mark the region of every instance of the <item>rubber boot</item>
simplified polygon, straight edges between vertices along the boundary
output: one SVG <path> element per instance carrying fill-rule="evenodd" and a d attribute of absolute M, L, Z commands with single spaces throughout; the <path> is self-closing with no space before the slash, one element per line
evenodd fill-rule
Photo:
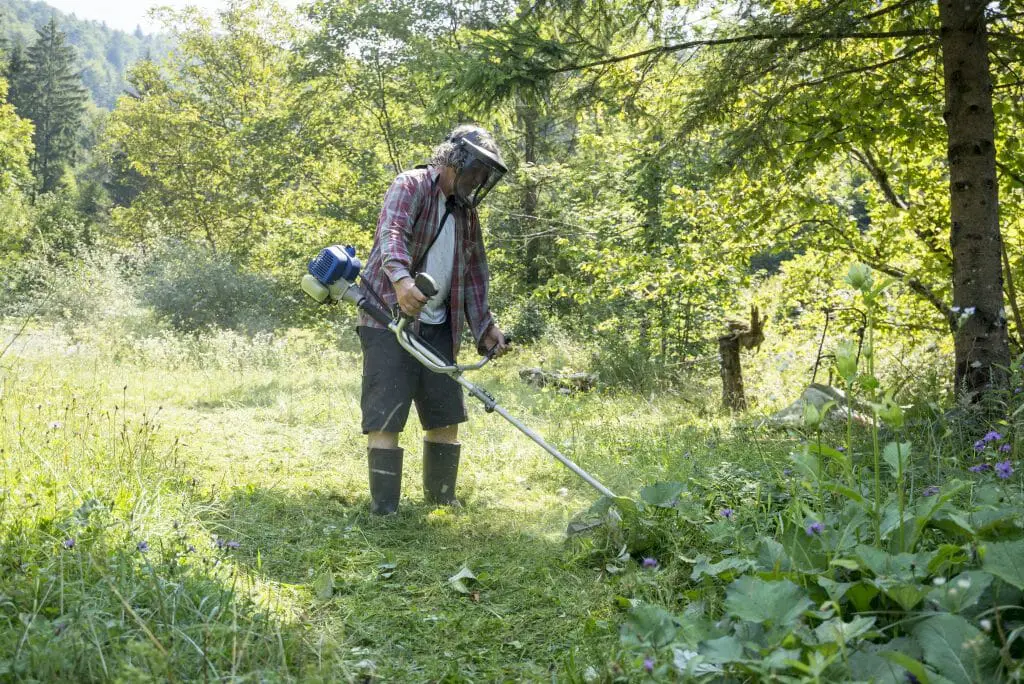
<path fill-rule="evenodd" d="M 423 478 L 424 498 L 429 503 L 447 505 L 458 504 L 455 494 L 455 490 L 461 446 L 460 444 L 453 444 L 424 441 L 423 448 Z"/>
<path fill-rule="evenodd" d="M 400 496 L 403 453 L 402 448 L 368 448 L 369 482 L 371 501 L 371 512 L 378 515 L 386 515 L 395 513 L 398 508 Z"/>

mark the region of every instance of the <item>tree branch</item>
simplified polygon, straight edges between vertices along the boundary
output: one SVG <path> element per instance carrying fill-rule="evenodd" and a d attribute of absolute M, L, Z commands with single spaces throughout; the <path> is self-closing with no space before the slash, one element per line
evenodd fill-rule
<path fill-rule="evenodd" d="M 761 41 L 796 41 L 807 38 L 823 41 L 859 40 L 868 39 L 892 39 L 925 36 L 937 36 L 937 31 L 933 29 L 908 29 L 903 31 L 853 32 L 819 32 L 803 31 L 754 34 L 724 38 L 717 38 L 689 41 L 682 43 L 652 48 L 629 54 L 612 57 L 587 63 L 540 70 L 541 73 L 554 74 L 585 70 L 653 55 L 661 56 L 675 52 L 700 47 L 709 47 Z"/>

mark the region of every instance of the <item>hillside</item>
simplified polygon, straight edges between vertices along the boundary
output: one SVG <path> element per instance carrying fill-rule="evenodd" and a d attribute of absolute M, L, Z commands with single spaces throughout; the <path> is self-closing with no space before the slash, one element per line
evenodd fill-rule
<path fill-rule="evenodd" d="M 90 92 L 93 100 L 100 107 L 111 109 L 125 86 L 125 75 L 131 64 L 148 55 L 156 57 L 165 54 L 168 49 L 167 41 L 160 36 L 143 34 L 140 29 L 132 34 L 112 29 L 100 22 L 84 20 L 62 12 L 42 2 L 27 0 L 0 0 L 0 37 L 9 44 L 29 44 L 36 39 L 36 28 L 47 22 L 52 16 L 56 16 L 59 28 L 67 34 L 69 42 L 78 51 L 83 82 Z"/>

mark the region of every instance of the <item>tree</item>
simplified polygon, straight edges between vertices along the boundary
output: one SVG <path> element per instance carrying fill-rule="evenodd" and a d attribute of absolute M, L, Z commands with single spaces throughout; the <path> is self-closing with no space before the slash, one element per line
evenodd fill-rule
<path fill-rule="evenodd" d="M 942 0 L 938 14 L 927 0 L 904 0 L 887 4 L 848 0 L 824 5 L 792 2 L 710 6 L 707 21 L 689 21 L 686 8 L 595 2 L 548 3 L 541 13 L 522 14 L 474 43 L 466 54 L 484 66 L 476 80 L 493 95 L 508 93 L 518 82 L 558 79 L 568 75 L 626 95 L 642 85 L 657 64 L 699 65 L 701 83 L 663 94 L 679 106 L 665 122 L 676 141 L 709 134 L 707 152 L 726 162 L 718 175 L 757 198 L 758 210 L 743 232 L 756 237 L 765 229 L 776 231 L 776 237 L 811 233 L 860 252 L 934 306 L 955 337 L 955 386 L 970 397 L 1002 384 L 1009 361 L 1000 258 L 999 198 L 992 116 L 993 106 L 986 31 L 996 21 L 1010 26 L 1000 39 L 1012 49 L 1019 16 L 960 0 Z M 855 160 L 883 199 L 869 218 L 872 230 L 865 232 L 851 213 L 839 211 L 834 194 L 828 202 L 808 202 L 807 182 L 820 168 L 836 168 L 846 159 Z M 945 156 L 951 186 L 933 207 L 949 206 L 946 247 L 936 236 L 930 219 L 900 194 L 897 182 L 929 199 L 943 180 L 933 161 Z M 910 164 L 896 167 L 905 177 L 897 180 L 879 149 L 893 150 Z M 903 235 L 916 236 L 909 259 L 891 252 L 886 243 L 911 244 Z M 1001 58 L 1019 66 L 1019 55 L 1007 48 Z M 943 81 L 935 80 L 937 61 L 944 63 Z M 946 149 L 933 156 L 941 135 L 947 139 Z M 887 228 L 897 240 L 884 240 L 878 228 Z M 965 320 L 958 312 L 969 309 L 976 313 Z"/>
<path fill-rule="evenodd" d="M 77 141 L 87 95 L 74 68 L 75 58 L 74 50 L 66 42 L 65 35 L 58 30 L 55 19 L 40 29 L 38 39 L 27 51 L 27 66 L 24 79 L 19 79 L 18 89 L 12 101 L 19 113 L 32 121 L 35 127 L 33 138 L 35 153 L 32 166 L 40 192 L 49 192 L 57 188 L 68 165 L 74 162 L 77 149 Z"/>

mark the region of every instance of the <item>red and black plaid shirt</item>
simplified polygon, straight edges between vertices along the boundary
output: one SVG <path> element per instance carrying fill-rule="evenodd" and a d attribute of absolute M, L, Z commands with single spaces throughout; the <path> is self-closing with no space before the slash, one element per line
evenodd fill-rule
<path fill-rule="evenodd" d="M 410 268 L 421 260 L 438 227 L 438 211 L 437 170 L 429 167 L 404 172 L 395 179 L 386 194 L 376 230 L 373 247 L 362 272 L 363 281 L 375 291 L 393 311 L 397 310 L 397 295 L 392 284 L 403 277 L 412 276 Z M 494 321 L 489 308 L 487 295 L 489 275 L 483 241 L 476 210 L 456 209 L 453 213 L 456 229 L 454 257 L 449 304 L 454 353 L 457 357 L 463 328 L 467 323 L 480 351 L 480 340 Z M 359 325 L 377 328 L 384 327 L 360 311 Z"/>

